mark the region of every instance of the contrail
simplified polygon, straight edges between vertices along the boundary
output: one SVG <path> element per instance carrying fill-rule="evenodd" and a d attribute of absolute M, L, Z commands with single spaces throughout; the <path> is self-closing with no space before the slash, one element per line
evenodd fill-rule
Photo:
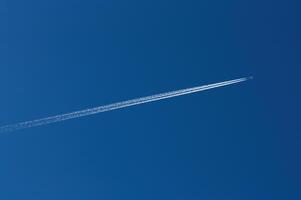
<path fill-rule="evenodd" d="M 222 82 L 211 84 L 195 87 L 184 89 L 153 95 L 134 99 L 120 102 L 88 109 L 83 110 L 49 117 L 28 121 L 18 123 L 4 126 L 0 127 L 0 133 L 16 131 L 17 130 L 40 126 L 72 119 L 86 116 L 109 111 L 123 108 L 136 105 L 160 100 L 174 97 L 184 95 L 198 92 L 211 89 L 228 85 L 235 84 L 240 82 L 247 81 L 253 77 L 246 77 Z"/>

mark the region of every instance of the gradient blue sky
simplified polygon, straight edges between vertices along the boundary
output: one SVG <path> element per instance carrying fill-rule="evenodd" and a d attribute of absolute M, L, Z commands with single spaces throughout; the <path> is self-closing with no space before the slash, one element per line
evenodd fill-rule
<path fill-rule="evenodd" d="M 300 2 L 295 0 L 283 1 L 262 0 L 232 1 L 198 1 L 194 0 L 178 1 L 155 0 L 151 1 L 91 0 L 0 0 L 0 119 L 1 125 L 53 115 L 166 91 L 253 75 L 255 80 L 232 86 L 102 114 L 52 125 L 19 131 L 13 134 L 0 136 L 0 199 L 75 199 L 140 199 L 204 199 L 208 200 L 275 199 L 301 199 L 300 154 L 301 150 L 300 125 L 300 55 L 301 51 Z"/>

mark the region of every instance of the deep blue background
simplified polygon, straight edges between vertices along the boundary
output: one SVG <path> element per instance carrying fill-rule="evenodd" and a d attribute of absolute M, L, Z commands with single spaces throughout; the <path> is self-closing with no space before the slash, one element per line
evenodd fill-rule
<path fill-rule="evenodd" d="M 9 135 L 0 135 L 0 199 L 75 199 L 219 199 L 301 199 L 301 167 L 300 154 L 301 150 L 300 125 L 300 44 L 300 3 L 296 0 L 283 1 L 267 0 L 203 0 L 170 1 L 164 0 L 143 1 L 139 0 L 26 0 L 0 0 L 0 121 L 2 125 L 68 112 L 147 95 L 252 75 L 255 79 L 244 83 L 190 95 L 46 126 L 19 131 Z"/>

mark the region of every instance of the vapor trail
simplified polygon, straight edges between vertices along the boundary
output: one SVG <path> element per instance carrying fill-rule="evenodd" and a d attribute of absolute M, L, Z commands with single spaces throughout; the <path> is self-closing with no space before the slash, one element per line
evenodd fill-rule
<path fill-rule="evenodd" d="M 16 130 L 40 126 L 63 121 L 75 118 L 78 118 L 99 113 L 123 108 L 136 105 L 160 100 L 174 97 L 198 92 L 215 88 L 233 84 L 245 81 L 251 79 L 251 77 L 244 77 L 246 78 L 241 78 L 212 84 L 195 87 L 184 89 L 163 93 L 135 99 L 120 102 L 88 109 L 83 110 L 64 114 L 48 117 L 35 120 L 17 123 L 0 127 L 0 133 L 7 132 L 16 131 Z"/>

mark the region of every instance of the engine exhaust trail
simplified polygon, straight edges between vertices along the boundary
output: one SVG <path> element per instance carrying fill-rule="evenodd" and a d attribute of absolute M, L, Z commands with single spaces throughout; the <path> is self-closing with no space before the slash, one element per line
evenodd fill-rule
<path fill-rule="evenodd" d="M 184 89 L 153 95 L 134 99 L 120 102 L 102 106 L 87 109 L 79 111 L 53 116 L 48 117 L 34 120 L 22 122 L 14 124 L 7 125 L 0 127 L 0 133 L 10 132 L 18 130 L 45 125 L 63 121 L 82 117 L 99 113 L 123 108 L 146 103 L 165 99 L 183 95 L 200 92 L 202 91 L 238 83 L 251 79 L 253 77 L 246 77 L 222 82 L 195 87 Z"/>

